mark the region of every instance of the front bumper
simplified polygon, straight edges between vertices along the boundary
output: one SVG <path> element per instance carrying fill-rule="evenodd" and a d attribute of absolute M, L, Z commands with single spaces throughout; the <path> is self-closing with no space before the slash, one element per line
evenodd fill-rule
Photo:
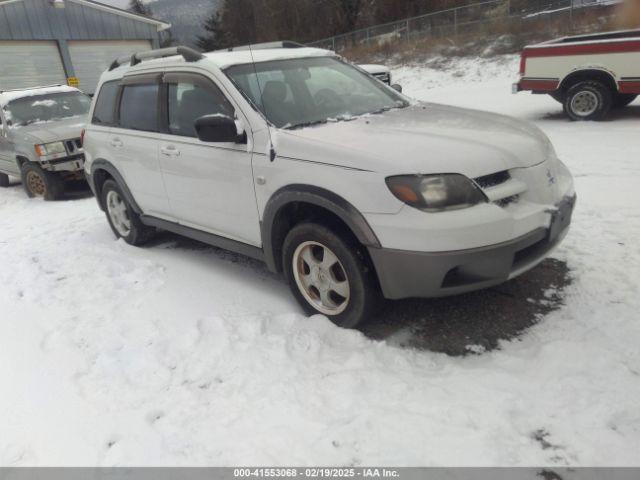
<path fill-rule="evenodd" d="M 552 213 L 552 219 L 549 228 L 539 228 L 511 241 L 485 247 L 463 250 L 433 253 L 377 248 L 369 248 L 369 252 L 375 267 L 384 296 L 389 299 L 397 299 L 415 297 L 439 297 L 458 294 L 497 285 L 525 272 L 540 263 L 545 257 L 567 234 L 575 204 L 576 196 L 572 195 L 564 198 Z"/>
<path fill-rule="evenodd" d="M 78 172 L 83 171 L 85 158 L 83 153 L 74 156 L 53 160 L 41 160 L 38 162 L 44 170 L 55 172 Z"/>

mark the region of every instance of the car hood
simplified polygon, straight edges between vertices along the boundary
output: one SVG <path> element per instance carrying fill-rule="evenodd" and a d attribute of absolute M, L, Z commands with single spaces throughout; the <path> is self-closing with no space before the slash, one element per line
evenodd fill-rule
<path fill-rule="evenodd" d="M 396 109 L 380 114 L 374 114 L 358 117 L 354 120 L 329 123 L 297 130 L 279 130 L 276 150 L 278 155 L 293 158 L 388 174 L 460 173 L 473 178 L 513 168 L 534 166 L 554 155 L 553 149 L 545 134 L 535 126 L 510 117 L 479 111 L 428 103 L 420 103 L 401 109 Z"/>
<path fill-rule="evenodd" d="M 84 115 L 63 120 L 31 124 L 17 129 L 18 134 L 35 143 L 47 143 L 62 140 L 79 138 L 82 130 L 86 124 L 87 119 Z"/>
<path fill-rule="evenodd" d="M 386 73 L 390 72 L 390 69 L 387 67 L 382 65 L 368 64 L 363 64 L 359 65 L 359 67 L 364 70 L 371 74 L 375 74 Z"/>

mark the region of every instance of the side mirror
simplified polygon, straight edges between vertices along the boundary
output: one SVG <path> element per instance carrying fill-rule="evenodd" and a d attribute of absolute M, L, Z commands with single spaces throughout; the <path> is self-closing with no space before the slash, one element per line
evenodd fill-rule
<path fill-rule="evenodd" d="M 400 93 L 402 93 L 403 89 L 401 85 L 398 84 L 394 84 L 390 86 L 392 88 Z"/>
<path fill-rule="evenodd" d="M 204 142 L 221 143 L 242 143 L 246 142 L 246 133 L 238 134 L 238 129 L 235 120 L 228 116 L 220 114 L 206 115 L 195 120 L 195 129 L 199 139 Z"/>

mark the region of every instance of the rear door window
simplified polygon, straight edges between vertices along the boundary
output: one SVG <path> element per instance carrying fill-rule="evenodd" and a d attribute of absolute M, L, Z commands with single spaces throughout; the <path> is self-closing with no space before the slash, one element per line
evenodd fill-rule
<path fill-rule="evenodd" d="M 97 98 L 92 120 L 92 123 L 98 125 L 113 125 L 115 118 L 115 110 L 119 84 L 117 81 L 103 83 Z"/>
<path fill-rule="evenodd" d="M 137 83 L 135 84 L 124 85 L 120 103 L 119 127 L 127 129 L 151 132 L 158 132 L 158 99 L 159 85 L 156 83 Z"/>

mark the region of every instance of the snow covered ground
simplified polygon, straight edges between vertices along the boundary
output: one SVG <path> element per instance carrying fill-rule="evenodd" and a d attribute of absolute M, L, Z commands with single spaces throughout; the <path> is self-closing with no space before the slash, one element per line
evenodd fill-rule
<path fill-rule="evenodd" d="M 562 116 L 559 104 L 546 97 L 509 93 L 518 59 L 506 56 L 495 61 L 461 60 L 446 65 L 446 71 L 424 66 L 397 68 L 396 77 L 408 94 L 423 99 L 505 113 L 533 121 L 551 136 L 558 152 L 575 175 L 579 200 L 571 233 L 553 256 L 568 266 L 573 281 L 563 289 L 564 305 L 500 348 L 461 357 L 400 347 L 396 338 L 412 334 L 402 331 L 385 341 L 372 341 L 359 332 L 338 329 L 322 317 L 303 318 L 284 284 L 256 262 L 174 237 L 161 237 L 148 248 L 137 249 L 115 240 L 93 198 L 46 203 L 27 199 L 19 186 L 0 190 L 0 465 L 374 465 L 640 465 L 640 161 L 640 101 L 606 123 L 570 123 Z"/>

